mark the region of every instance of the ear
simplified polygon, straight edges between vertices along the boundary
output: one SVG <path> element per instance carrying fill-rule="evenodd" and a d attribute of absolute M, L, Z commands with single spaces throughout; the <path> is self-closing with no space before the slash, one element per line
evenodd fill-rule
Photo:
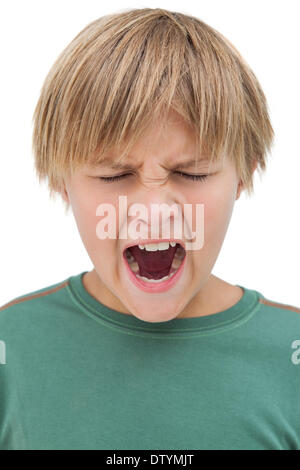
<path fill-rule="evenodd" d="M 68 204 L 70 204 L 70 201 L 68 192 L 66 188 L 65 180 L 63 179 L 61 184 L 60 193 L 64 201 Z"/>
<path fill-rule="evenodd" d="M 243 189 L 244 189 L 242 181 L 240 179 L 240 182 L 238 184 L 236 196 L 235 200 L 238 200 Z"/>
<path fill-rule="evenodd" d="M 244 190 L 244 186 L 241 180 L 240 180 L 238 184 L 236 198 L 236 200 L 238 200 L 241 194 L 242 190 Z M 254 162 L 252 166 L 252 174 L 253 174 L 257 167 L 258 162 L 256 161 L 258 160 L 254 160 Z"/>

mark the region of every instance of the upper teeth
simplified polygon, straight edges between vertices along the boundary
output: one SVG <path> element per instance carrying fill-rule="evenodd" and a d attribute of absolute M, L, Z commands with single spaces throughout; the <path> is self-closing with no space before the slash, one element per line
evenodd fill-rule
<path fill-rule="evenodd" d="M 169 249 L 169 245 L 171 245 L 171 247 L 174 247 L 176 244 L 176 242 L 161 242 L 159 243 L 146 244 L 144 245 L 140 244 L 137 246 L 141 249 L 145 249 L 146 251 L 150 251 L 165 250 Z"/>

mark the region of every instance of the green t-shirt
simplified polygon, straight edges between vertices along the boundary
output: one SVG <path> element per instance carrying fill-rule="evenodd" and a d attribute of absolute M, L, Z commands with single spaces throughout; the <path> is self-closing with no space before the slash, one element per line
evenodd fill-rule
<path fill-rule="evenodd" d="M 58 283 L 17 298 L 0 308 L 0 449 L 84 449 L 137 450 L 170 449 L 174 450 L 219 449 L 300 449 L 300 309 L 268 300 L 260 292 L 242 287 L 245 295 L 232 307 L 216 314 L 190 318 L 176 318 L 166 322 L 150 323 L 105 307 L 89 294 L 81 282 L 85 271 Z"/>

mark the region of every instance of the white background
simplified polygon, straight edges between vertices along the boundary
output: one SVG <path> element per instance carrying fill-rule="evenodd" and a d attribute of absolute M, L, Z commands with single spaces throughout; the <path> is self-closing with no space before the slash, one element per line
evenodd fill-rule
<path fill-rule="evenodd" d="M 0 171 L 1 230 L 0 259 L 0 306 L 17 297 L 65 280 L 69 276 L 92 269 L 92 264 L 81 241 L 72 213 L 65 217 L 62 201 L 50 201 L 46 184 L 40 186 L 34 172 L 31 148 L 32 116 L 45 76 L 61 51 L 88 23 L 105 14 L 133 8 L 159 7 L 196 16 L 220 31 L 237 47 L 253 70 L 262 85 L 268 101 L 271 120 L 276 135 L 267 171 L 261 179 L 257 173 L 255 179 L 255 195 L 248 199 L 243 193 L 236 204 L 227 234 L 213 273 L 226 281 L 260 291 L 264 296 L 272 300 L 300 307 L 299 264 L 300 225 L 299 221 L 300 179 L 299 121 L 300 85 L 299 49 L 300 43 L 298 0 L 275 1 L 263 0 L 151 1 L 145 3 L 132 1 L 52 0 L 2 1 L 0 25 L 1 57 L 0 90 L 1 94 L 1 148 Z"/>

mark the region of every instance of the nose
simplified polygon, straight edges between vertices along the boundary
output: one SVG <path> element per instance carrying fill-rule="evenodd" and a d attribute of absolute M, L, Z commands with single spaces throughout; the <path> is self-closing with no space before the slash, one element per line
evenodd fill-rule
<path fill-rule="evenodd" d="M 137 191 L 132 199 L 128 203 L 128 219 L 135 218 L 135 226 L 139 226 L 138 230 L 141 238 L 181 238 L 182 216 L 182 210 L 177 197 L 171 191 L 171 189 L 158 183 L 155 185 L 147 186 L 143 185 L 141 189 Z"/>

